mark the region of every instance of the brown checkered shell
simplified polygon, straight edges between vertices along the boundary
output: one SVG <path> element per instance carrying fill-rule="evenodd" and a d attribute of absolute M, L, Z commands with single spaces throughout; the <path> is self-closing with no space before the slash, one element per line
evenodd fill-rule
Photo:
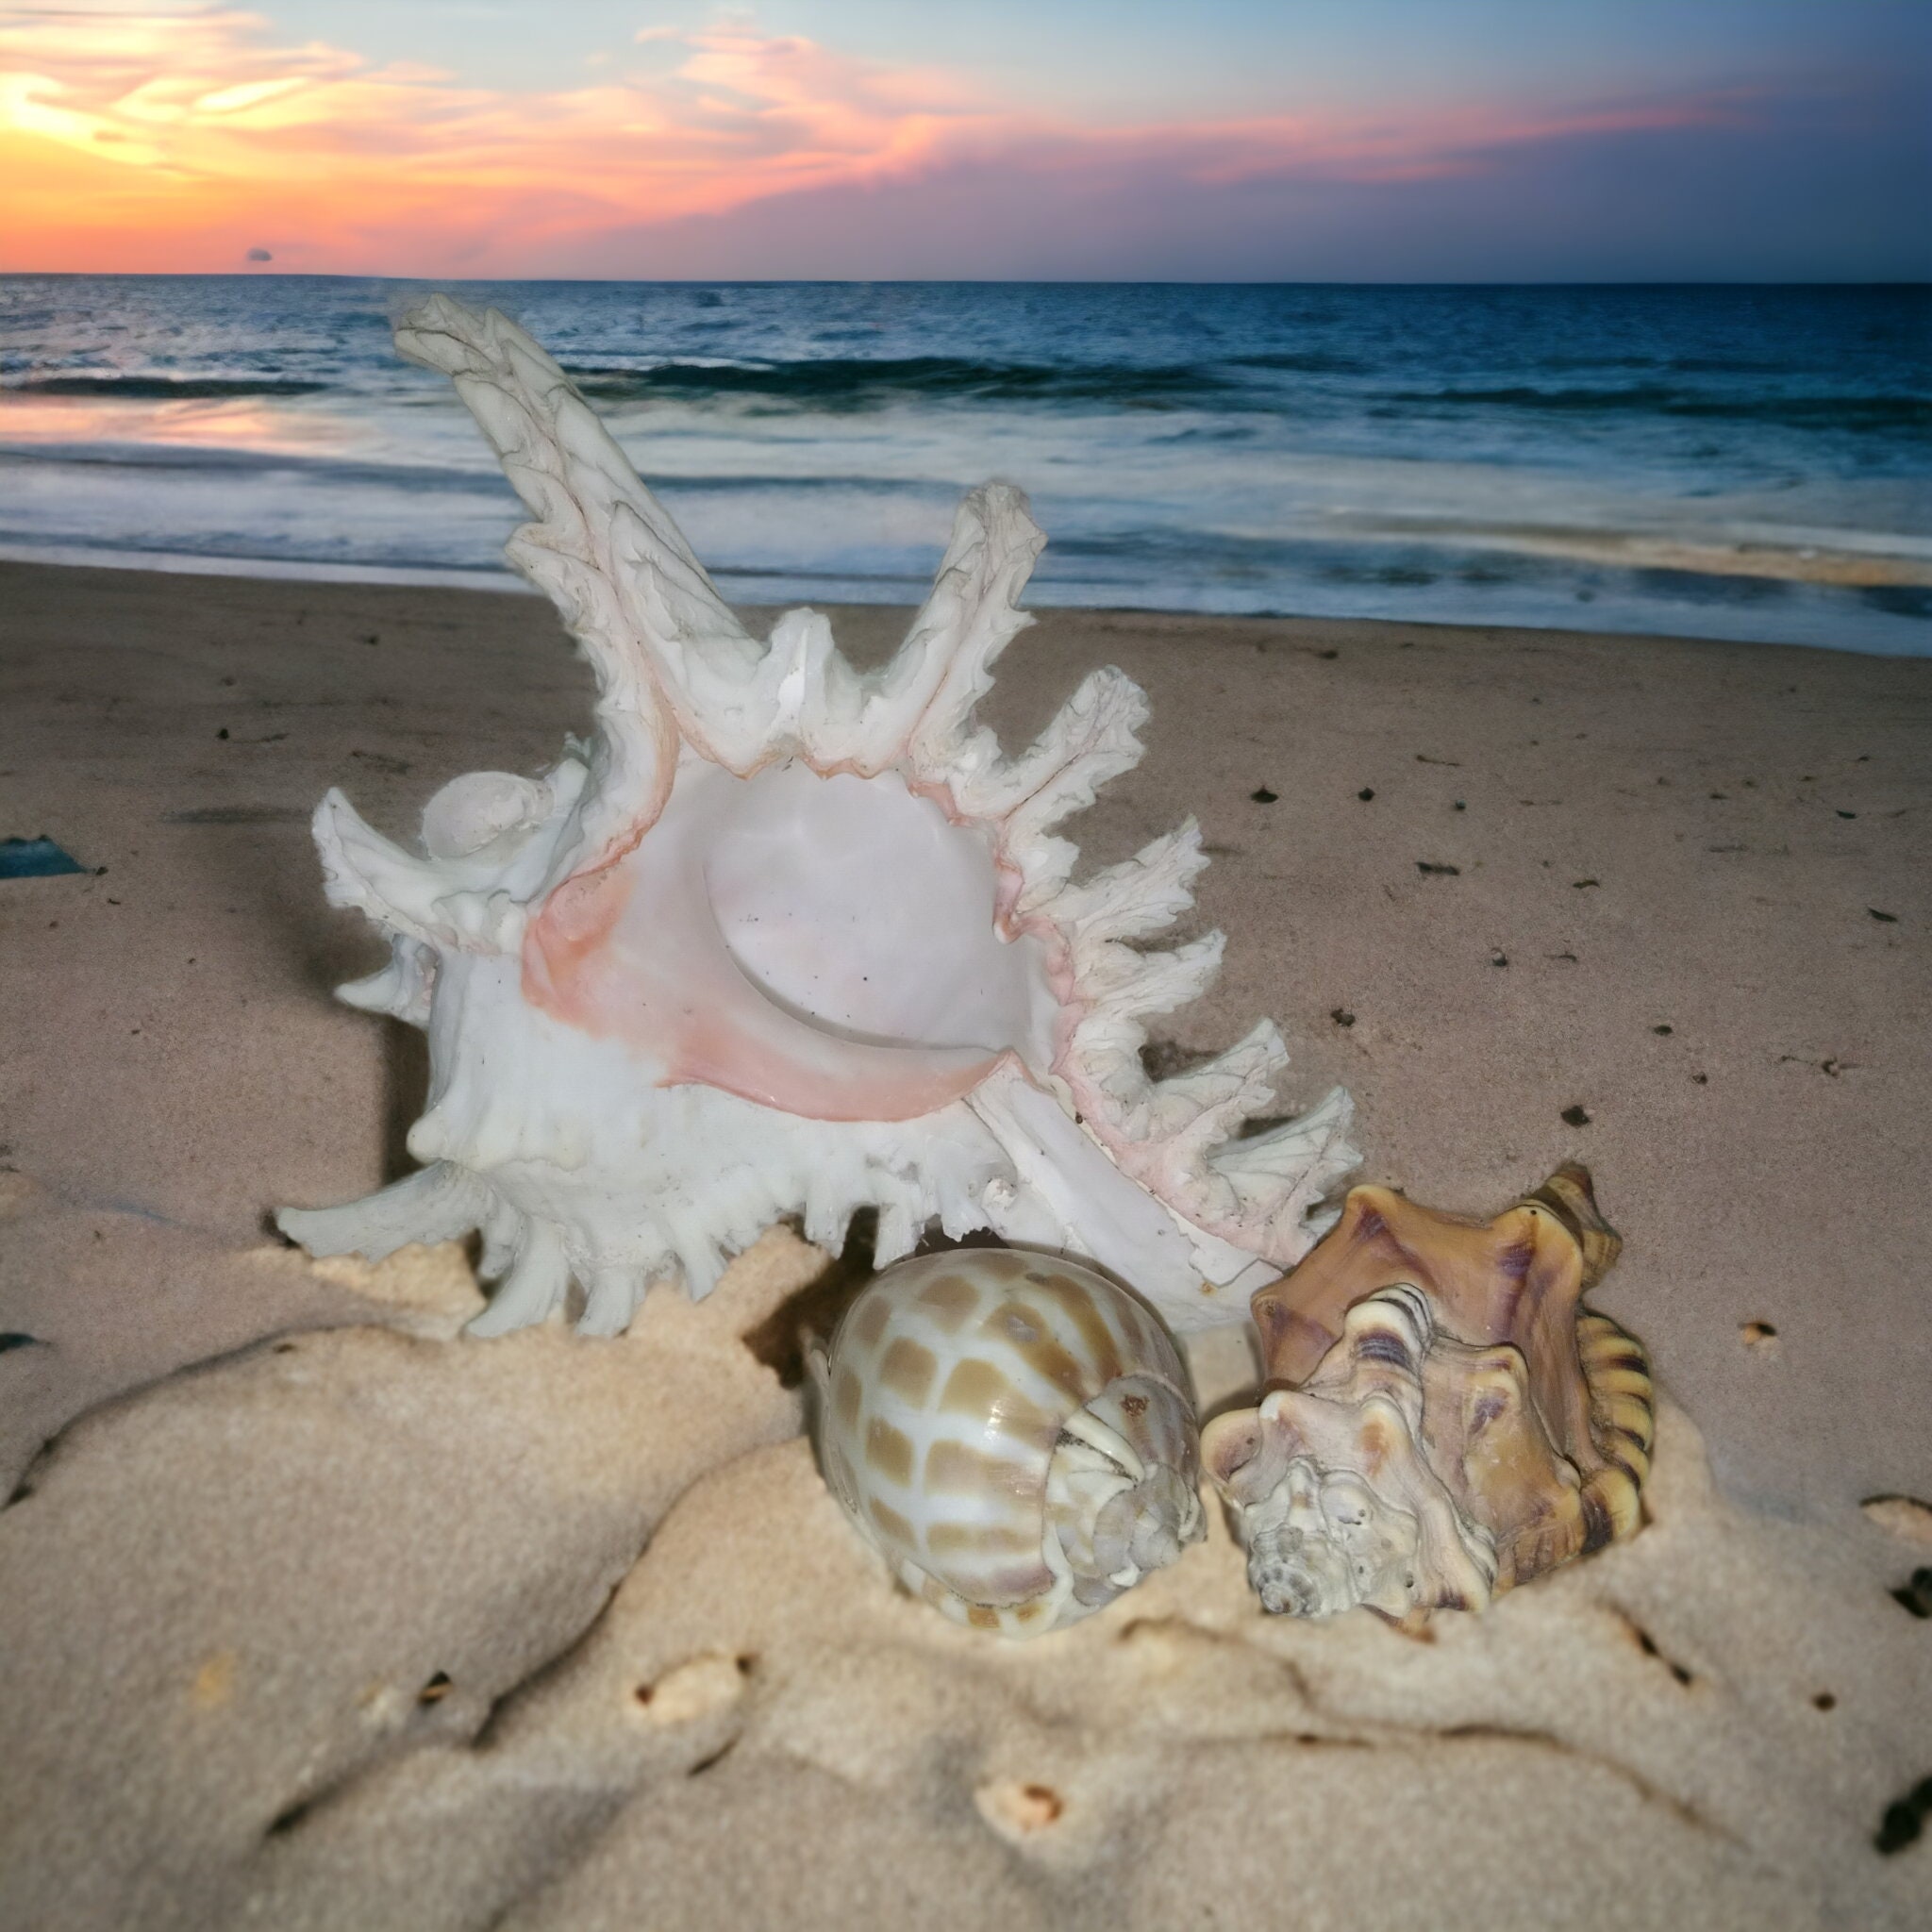
<path fill-rule="evenodd" d="M 826 1479 L 847 1513 L 905 1584 L 958 1622 L 1018 1638 L 1063 1625 L 1100 1608 L 1205 1533 L 1198 1495 L 1198 1436 L 1182 1361 L 1158 1319 L 1133 1296 L 1092 1270 L 1022 1250 L 970 1249 L 914 1258 L 886 1271 L 856 1298 L 815 1372 L 821 1388 L 816 1437 Z"/>

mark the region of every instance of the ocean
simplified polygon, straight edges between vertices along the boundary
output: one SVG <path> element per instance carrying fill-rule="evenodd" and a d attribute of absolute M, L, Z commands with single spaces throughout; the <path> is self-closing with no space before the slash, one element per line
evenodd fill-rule
<path fill-rule="evenodd" d="M 571 371 L 732 599 L 747 602 L 916 602 L 940 557 L 960 491 L 991 476 L 1024 486 L 1050 540 L 1029 602 L 1226 613 L 1284 613 L 1596 629 L 1932 655 L 1932 290 L 1917 287 L 513 283 L 444 285 L 514 315 Z M 405 281 L 299 276 L 138 277 L 0 275 L 0 557 L 516 587 L 498 556 L 520 508 L 447 384 L 393 355 L 390 323 L 423 289 Z"/>

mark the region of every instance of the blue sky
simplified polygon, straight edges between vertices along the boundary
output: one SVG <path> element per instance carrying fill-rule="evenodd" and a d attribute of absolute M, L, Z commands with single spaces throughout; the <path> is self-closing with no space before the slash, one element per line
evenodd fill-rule
<path fill-rule="evenodd" d="M 768 35 L 794 35 L 897 67 L 935 66 L 978 79 L 1004 97 L 1074 111 L 1131 115 L 1262 110 L 1341 100 L 1367 107 L 1491 94 L 1558 104 L 1610 93 L 1718 86 L 1834 71 L 1884 73 L 1912 63 L 1923 86 L 1932 69 L 1932 8 L 1923 0 L 974 0 L 971 6 L 923 5 L 914 0 L 783 0 L 741 8 L 595 0 L 270 0 L 260 9 L 294 37 L 349 44 L 376 58 L 423 61 L 476 85 L 560 89 L 581 83 L 596 57 L 640 61 L 635 35 L 655 28 L 698 32 L 723 20 L 743 20 Z"/>

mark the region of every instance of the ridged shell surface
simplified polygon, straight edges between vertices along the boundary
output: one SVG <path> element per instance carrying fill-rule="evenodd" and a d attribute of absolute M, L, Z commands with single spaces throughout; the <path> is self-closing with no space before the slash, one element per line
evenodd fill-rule
<path fill-rule="evenodd" d="M 1183 1363 L 1157 1316 L 1104 1276 L 1057 1258 L 1018 1251 L 971 1249 L 916 1258 L 887 1271 L 856 1298 L 818 1368 L 818 1441 L 824 1474 L 843 1508 L 908 1586 L 958 1623 L 1027 1637 L 1091 1613 L 1200 1534 L 1197 1433 Z"/>
<path fill-rule="evenodd" d="M 1531 1195 L 1486 1224 L 1431 1211 L 1380 1187 L 1353 1190 L 1339 1226 L 1300 1269 L 1254 1297 L 1270 1385 L 1257 1408 L 1219 1415 L 1207 1432 L 1205 1457 L 1249 1555 L 1250 1579 L 1268 1611 L 1322 1616 L 1362 1605 L 1397 1619 L 1440 1608 L 1481 1608 L 1501 1592 L 1637 1531 L 1654 1430 L 1654 1393 L 1646 1351 L 1616 1323 L 1580 1302 L 1614 1262 L 1622 1243 L 1598 1210 L 1588 1171 L 1570 1164 Z"/>

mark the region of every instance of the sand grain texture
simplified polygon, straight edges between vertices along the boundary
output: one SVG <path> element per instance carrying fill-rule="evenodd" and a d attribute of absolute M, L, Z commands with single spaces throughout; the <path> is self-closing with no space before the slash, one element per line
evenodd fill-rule
<path fill-rule="evenodd" d="M 475 1293 L 458 1251 L 410 1251 L 381 1269 L 313 1263 L 268 1242 L 265 1209 L 347 1198 L 396 1171 L 424 1075 L 414 1037 L 328 1003 L 327 987 L 371 963 L 367 935 L 324 908 L 305 819 L 331 781 L 394 832 L 457 771 L 536 768 L 588 717 L 588 687 L 543 607 L 521 598 L 0 567 L 0 836 L 45 833 L 105 874 L 0 883 L 0 1331 L 31 1338 L 0 1355 L 0 1925 L 26 1927 L 1338 1926 L 1914 1926 L 1932 1911 L 1932 1835 L 1897 1807 L 1932 1774 L 1932 1629 L 1905 1587 L 1927 1560 L 1909 1499 L 1932 1496 L 1932 1313 L 1923 1293 L 1929 701 L 1925 666 L 1792 651 L 1392 626 L 1054 613 L 1012 649 L 993 712 L 1016 738 L 1094 662 L 1120 661 L 1155 697 L 1149 757 L 1074 828 L 1092 861 L 1116 858 L 1192 808 L 1216 853 L 1201 911 L 1231 933 L 1227 973 L 1163 1049 L 1178 1061 L 1272 1012 L 1296 1050 L 1295 1102 L 1341 1077 L 1361 1101 L 1369 1175 L 1485 1214 L 1579 1154 L 1629 1244 L 1601 1300 L 1652 1345 L 1667 1391 L 1650 1524 L 1637 1540 L 1412 1641 L 1361 1616 L 1317 1627 L 1259 1615 L 1224 1532 L 1090 1623 L 1021 1647 L 983 1642 L 896 1592 L 837 1516 L 799 1436 L 799 1402 L 740 1338 L 769 1338 L 823 1257 L 774 1233 L 699 1307 L 661 1291 L 617 1343 L 541 1330 L 481 1345 L 456 1335 Z M 900 618 L 841 612 L 841 636 L 883 650 Z"/>

